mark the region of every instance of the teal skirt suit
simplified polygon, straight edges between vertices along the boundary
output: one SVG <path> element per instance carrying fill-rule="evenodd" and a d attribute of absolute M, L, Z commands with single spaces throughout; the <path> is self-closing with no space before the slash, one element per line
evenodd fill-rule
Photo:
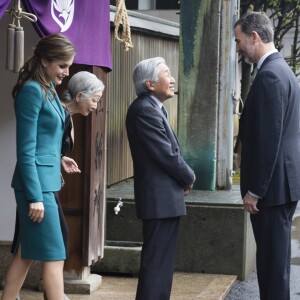
<path fill-rule="evenodd" d="M 57 96 L 54 98 L 50 91 L 44 92 L 38 82 L 34 81 L 29 81 L 21 88 L 16 97 L 14 102 L 16 121 L 17 161 L 12 181 L 12 187 L 15 191 L 15 195 L 20 226 L 19 235 L 17 240 L 21 243 L 21 258 L 28 259 L 46 261 L 64 260 L 66 257 L 66 252 L 63 239 L 57 204 L 55 198 L 55 193 L 61 189 L 61 156 L 62 138 L 64 127 L 65 116 L 63 108 Z M 29 202 L 43 202 L 45 211 L 42 222 L 32 222 L 28 216 L 29 210 Z"/>

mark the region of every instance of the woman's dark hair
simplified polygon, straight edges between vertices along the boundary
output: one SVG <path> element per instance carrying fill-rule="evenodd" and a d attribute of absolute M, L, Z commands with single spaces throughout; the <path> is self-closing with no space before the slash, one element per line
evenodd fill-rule
<path fill-rule="evenodd" d="M 271 21 L 267 15 L 263 12 L 247 12 L 235 23 L 234 27 L 238 26 L 239 24 L 241 27 L 241 31 L 247 35 L 250 36 L 253 31 L 257 32 L 261 39 L 264 43 L 269 43 L 273 41 L 274 37 L 274 32 L 273 27 Z"/>
<path fill-rule="evenodd" d="M 69 39 L 65 36 L 61 34 L 51 34 L 41 39 L 38 43 L 35 49 L 33 54 L 20 70 L 18 80 L 12 91 L 13 98 L 15 97 L 22 86 L 29 80 L 34 80 L 40 83 L 45 94 L 48 88 L 54 97 L 56 95 L 55 91 L 47 81 L 45 77 L 45 72 L 41 60 L 44 59 L 49 62 L 52 62 L 58 60 L 67 60 L 75 56 L 76 52 L 73 45 Z"/>

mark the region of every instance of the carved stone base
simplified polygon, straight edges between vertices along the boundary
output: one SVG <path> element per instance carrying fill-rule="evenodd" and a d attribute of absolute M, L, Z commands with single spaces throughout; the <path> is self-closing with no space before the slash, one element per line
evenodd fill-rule
<path fill-rule="evenodd" d="M 102 282 L 102 276 L 95 274 L 91 274 L 88 276 L 83 280 L 76 280 L 68 279 L 70 280 L 65 280 L 65 293 L 68 294 L 91 294 L 95 292 L 100 286 Z"/>
<path fill-rule="evenodd" d="M 102 282 L 102 276 L 94 274 L 90 274 L 84 279 L 65 279 L 64 282 L 64 290 L 66 294 L 91 294 L 95 292 L 100 286 Z M 43 281 L 40 281 L 39 286 L 39 291 L 43 291 L 44 289 L 43 285 Z"/>

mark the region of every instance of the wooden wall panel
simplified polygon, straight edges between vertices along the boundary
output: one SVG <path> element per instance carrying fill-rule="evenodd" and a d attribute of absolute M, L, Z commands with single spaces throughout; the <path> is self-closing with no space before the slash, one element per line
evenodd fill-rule
<path fill-rule="evenodd" d="M 133 169 L 131 157 L 126 131 L 125 124 L 126 113 L 130 104 L 136 97 L 134 86 L 132 82 L 132 72 L 136 64 L 141 60 L 153 57 L 159 56 L 163 57 L 170 68 L 172 74 L 176 81 L 178 81 L 178 67 L 179 51 L 178 40 L 135 31 L 132 30 L 132 40 L 134 47 L 125 53 L 122 46 L 119 41 L 115 40 L 112 33 L 111 43 L 113 62 L 113 70 L 108 75 L 108 89 L 107 93 L 108 109 L 107 172 L 107 186 L 124 180 L 133 176 Z M 174 98 L 167 101 L 166 106 L 169 112 L 171 125 L 177 132 L 177 95 Z"/>

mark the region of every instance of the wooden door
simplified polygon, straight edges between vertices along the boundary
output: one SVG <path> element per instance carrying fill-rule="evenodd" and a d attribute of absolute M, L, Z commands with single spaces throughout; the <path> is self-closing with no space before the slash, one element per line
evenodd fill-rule
<path fill-rule="evenodd" d="M 65 185 L 60 194 L 60 199 L 69 229 L 69 256 L 65 264 L 65 272 L 75 273 L 80 279 L 84 267 L 89 266 L 103 257 L 104 247 L 105 225 L 106 191 L 106 128 L 107 119 L 106 98 L 106 88 L 100 101 L 99 101 L 97 110 L 86 117 L 79 115 L 74 115 L 73 118 L 75 138 L 74 139 L 74 148 L 70 156 L 75 160 L 81 169 L 81 173 L 72 175 L 63 174 Z M 107 80 L 106 72 L 102 68 L 98 67 L 82 65 L 73 65 L 70 69 L 70 77 L 79 71 L 88 71 L 93 73 L 106 84 Z M 68 80 L 65 80 L 62 85 L 57 88 L 59 94 L 67 88 L 67 84 Z"/>

